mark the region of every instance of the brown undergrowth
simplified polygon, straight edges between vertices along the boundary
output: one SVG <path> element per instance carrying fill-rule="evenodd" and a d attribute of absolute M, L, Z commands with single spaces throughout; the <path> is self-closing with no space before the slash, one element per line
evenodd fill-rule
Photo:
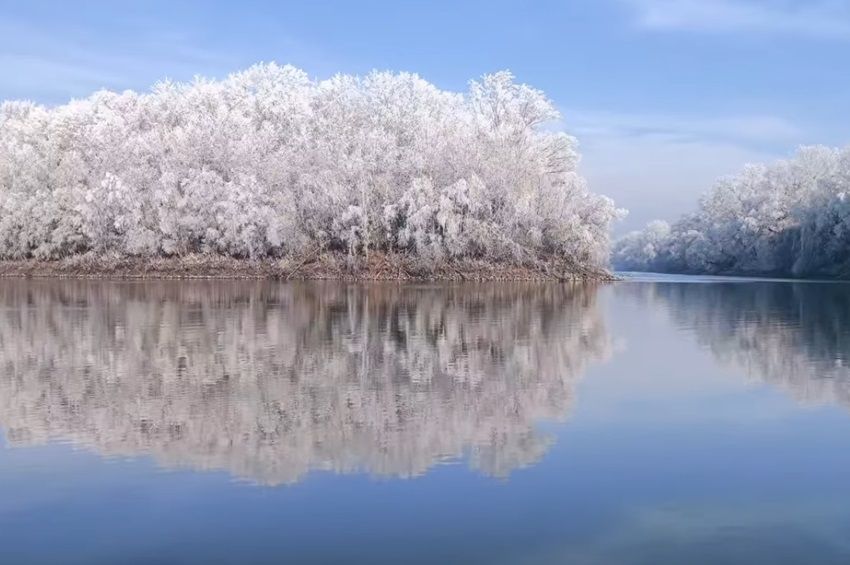
<path fill-rule="evenodd" d="M 197 254 L 180 257 L 156 258 L 127 257 L 104 255 L 81 255 L 53 261 L 45 261 L 32 259 L 0 261 L 0 277 L 109 278 L 144 279 L 189 279 L 200 278 L 310 280 L 455 281 L 609 281 L 615 278 L 607 271 L 577 266 L 570 261 L 561 259 L 544 260 L 522 263 L 501 263 L 471 259 L 444 261 L 434 261 L 403 254 L 372 253 L 368 258 L 335 253 L 314 253 L 282 259 L 240 259 L 214 255 Z"/>

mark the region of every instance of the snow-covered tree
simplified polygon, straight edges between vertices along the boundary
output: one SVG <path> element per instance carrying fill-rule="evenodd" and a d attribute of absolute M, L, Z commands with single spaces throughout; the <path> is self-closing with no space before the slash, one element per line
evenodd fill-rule
<path fill-rule="evenodd" d="M 622 269 L 636 271 L 651 271 L 656 264 L 658 256 L 664 249 L 670 236 L 670 227 L 667 222 L 656 220 L 648 224 L 644 230 L 631 232 L 622 237 L 615 242 L 612 250 L 618 261 L 617 266 Z"/>
<path fill-rule="evenodd" d="M 618 268 L 691 273 L 767 274 L 802 277 L 813 276 L 848 277 L 850 272 L 850 148 L 805 147 L 794 158 L 769 165 L 750 165 L 739 175 L 721 180 L 700 202 L 696 212 L 685 216 L 666 229 L 654 222 L 643 231 L 629 234 L 614 244 L 613 264 Z"/>
<path fill-rule="evenodd" d="M 78 253 L 114 253 L 132 256 L 178 256 L 191 253 L 213 253 L 239 257 L 278 257 L 319 248 L 367 256 L 370 250 L 404 252 L 438 259 L 479 258 L 498 262 L 558 257 L 582 266 L 604 267 L 608 259 L 609 223 L 619 214 L 609 199 L 590 193 L 576 171 L 578 156 L 574 138 L 542 126 L 557 118 L 557 111 L 542 92 L 515 82 L 510 72 L 500 72 L 472 82 L 467 93 L 444 92 L 414 74 L 374 72 L 364 77 L 339 75 L 318 82 L 292 66 L 261 64 L 218 81 L 199 79 L 189 84 L 161 83 L 145 94 L 99 92 L 86 99 L 51 108 L 23 102 L 8 102 L 0 106 L 0 258 L 59 258 Z"/>

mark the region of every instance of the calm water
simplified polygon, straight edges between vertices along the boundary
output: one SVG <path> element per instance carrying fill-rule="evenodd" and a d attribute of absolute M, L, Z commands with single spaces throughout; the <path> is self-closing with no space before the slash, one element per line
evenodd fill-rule
<path fill-rule="evenodd" d="M 608 286 L 528 285 L 415 286 L 220 282 L 162 282 L 0 281 L 0 563 L 567 563 L 588 564 L 849 563 L 850 559 L 850 285 L 639 277 Z"/>

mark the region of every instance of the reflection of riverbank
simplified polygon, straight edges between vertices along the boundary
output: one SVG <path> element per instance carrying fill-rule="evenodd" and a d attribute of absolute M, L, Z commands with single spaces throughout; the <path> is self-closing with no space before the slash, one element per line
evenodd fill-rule
<path fill-rule="evenodd" d="M 467 455 L 472 467 L 500 476 L 540 458 L 550 442 L 532 427 L 537 419 L 562 418 L 569 412 L 574 384 L 588 361 L 607 355 L 609 340 L 595 302 L 595 288 L 577 285 L 373 286 L 228 282 L 122 283 L 72 281 L 3 281 L 0 285 L 0 422 L 12 444 L 24 445 L 60 438 L 108 455 L 150 454 L 162 464 L 227 470 L 233 474 L 266 483 L 292 482 L 312 469 L 408 476 L 422 473 L 443 458 Z"/>
<path fill-rule="evenodd" d="M 850 285 L 776 282 L 747 282 L 743 283 L 683 284 L 667 283 L 618 285 L 618 292 L 633 293 L 642 300 L 663 303 L 677 326 L 692 332 L 700 343 L 724 364 L 740 368 L 752 377 L 787 390 L 797 399 L 804 402 L 838 403 L 850 408 Z"/>

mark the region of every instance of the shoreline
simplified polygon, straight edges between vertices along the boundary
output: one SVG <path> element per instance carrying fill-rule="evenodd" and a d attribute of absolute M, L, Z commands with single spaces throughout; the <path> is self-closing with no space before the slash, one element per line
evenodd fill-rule
<path fill-rule="evenodd" d="M 0 278 L 109 279 L 145 280 L 166 279 L 336 280 L 348 282 L 369 281 L 423 282 L 438 281 L 467 281 L 610 282 L 618 279 L 612 273 L 602 270 L 575 267 L 563 261 L 549 261 L 531 265 L 486 262 L 481 260 L 463 260 L 435 263 L 406 255 L 373 253 L 368 259 L 361 257 L 353 258 L 344 254 L 326 253 L 282 259 L 238 259 L 216 255 L 190 255 L 182 257 L 157 258 L 120 257 L 84 255 L 58 260 L 0 260 Z"/>

